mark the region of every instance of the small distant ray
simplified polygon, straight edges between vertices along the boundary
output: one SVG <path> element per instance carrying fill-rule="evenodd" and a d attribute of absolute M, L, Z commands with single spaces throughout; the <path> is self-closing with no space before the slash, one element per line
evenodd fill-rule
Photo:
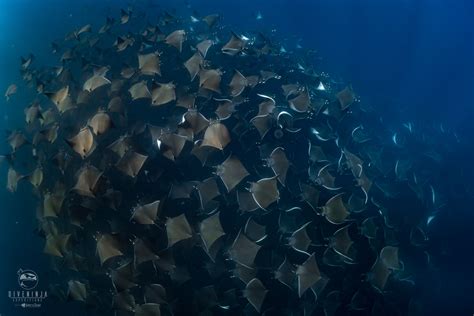
<path fill-rule="evenodd" d="M 220 213 L 216 212 L 215 214 L 203 220 L 199 225 L 199 229 L 201 237 L 205 245 L 207 251 L 212 257 L 212 248 L 221 237 L 225 235 L 223 228 L 220 221 Z"/>
<path fill-rule="evenodd" d="M 201 204 L 201 209 L 205 209 L 209 202 L 220 195 L 220 192 L 215 178 L 211 177 L 207 179 L 206 179 L 197 185 L 197 189 L 199 196 L 199 197 Z"/>
<path fill-rule="evenodd" d="M 110 259 L 124 255 L 120 249 L 120 244 L 118 240 L 112 235 L 108 234 L 98 235 L 96 245 L 97 253 L 99 257 L 101 265 L 105 265 L 103 264 Z"/>
<path fill-rule="evenodd" d="M 158 84 L 157 87 L 152 90 L 152 105 L 154 106 L 158 106 L 166 104 L 176 100 L 176 98 L 175 85 L 171 82 L 169 83 Z"/>
<path fill-rule="evenodd" d="M 202 41 L 196 45 L 196 48 L 203 58 L 206 58 L 208 51 L 213 44 L 214 46 L 214 42 L 211 40 L 204 40 Z"/>
<path fill-rule="evenodd" d="M 224 124 L 220 123 L 211 123 L 207 128 L 205 132 L 201 146 L 206 146 L 213 147 L 217 149 L 222 150 L 229 144 L 231 140 L 229 132 Z"/>
<path fill-rule="evenodd" d="M 178 216 L 173 218 L 168 218 L 166 222 L 166 229 L 168 240 L 168 247 L 171 247 L 177 243 L 183 240 L 189 239 L 193 236 L 191 227 L 184 214 Z"/>
<path fill-rule="evenodd" d="M 261 247 L 257 244 L 252 241 L 245 236 L 242 231 L 240 231 L 229 250 L 229 255 L 232 260 L 246 267 L 251 268 L 254 266 L 254 261 Z"/>
<path fill-rule="evenodd" d="M 148 158 L 148 156 L 138 153 L 134 151 L 130 150 L 120 159 L 116 165 L 116 168 L 125 174 L 133 178 L 135 178 L 139 173 Z"/>
<path fill-rule="evenodd" d="M 138 57 L 138 64 L 139 64 L 138 68 L 141 73 L 141 74 L 151 76 L 157 75 L 161 76 L 161 72 L 159 54 L 157 53 L 151 53 L 143 55 L 139 54 Z"/>
<path fill-rule="evenodd" d="M 66 255 L 69 242 L 71 235 L 69 234 L 50 234 L 46 236 L 46 242 L 43 251 L 45 253 L 53 256 L 62 258 Z"/>
<path fill-rule="evenodd" d="M 250 303 L 255 309 L 259 314 L 260 312 L 266 296 L 269 291 L 267 290 L 259 279 L 255 278 L 254 277 L 247 285 L 244 291 L 244 296 Z"/>
<path fill-rule="evenodd" d="M 109 149 L 116 154 L 121 158 L 128 152 L 131 146 L 129 136 L 127 135 L 122 135 L 107 147 Z"/>
<path fill-rule="evenodd" d="M 75 185 L 72 190 L 83 196 L 95 197 L 95 194 L 94 194 L 96 186 L 99 180 L 103 173 L 95 167 L 91 165 L 86 165 L 78 171 L 76 176 L 77 180 Z"/>
<path fill-rule="evenodd" d="M 153 98 L 147 86 L 146 81 L 142 81 L 133 85 L 129 90 L 129 92 L 132 98 L 132 100 L 145 99 L 149 99 Z"/>
<path fill-rule="evenodd" d="M 199 73 L 200 83 L 199 81 L 199 86 L 207 90 L 220 94 L 221 92 L 220 86 L 222 73 L 220 70 L 216 69 L 201 69 Z"/>
<path fill-rule="evenodd" d="M 91 92 L 103 86 L 111 84 L 111 81 L 104 76 L 105 75 L 100 75 L 94 74 L 93 76 L 86 80 L 83 86 L 83 90 L 90 92 Z"/>
<path fill-rule="evenodd" d="M 24 110 L 25 116 L 25 120 L 27 124 L 31 124 L 38 120 L 42 119 L 42 114 L 41 112 L 42 110 L 38 103 L 33 103 L 32 105 L 28 107 Z"/>
<path fill-rule="evenodd" d="M 247 267 L 238 263 L 236 263 L 235 267 L 232 271 L 234 277 L 236 277 L 245 284 L 248 284 L 252 279 L 256 277 L 256 274 L 257 270 L 253 268 Z"/>
<path fill-rule="evenodd" d="M 250 217 L 245 224 L 243 232 L 249 239 L 255 242 L 259 242 L 266 238 L 267 236 L 266 231 L 266 227 L 263 225 L 261 225 L 255 221 L 252 217 Z"/>
<path fill-rule="evenodd" d="M 237 70 L 235 70 L 235 73 L 230 83 L 229 82 L 230 94 L 233 97 L 239 96 L 244 90 L 248 85 L 248 82 L 246 78 Z"/>
<path fill-rule="evenodd" d="M 304 183 L 300 183 L 301 195 L 302 200 L 306 202 L 314 211 L 318 210 L 319 199 L 320 191 L 316 188 L 310 185 Z"/>
<path fill-rule="evenodd" d="M 295 287 L 296 273 L 296 269 L 294 265 L 289 262 L 287 258 L 285 258 L 281 265 L 278 267 L 274 274 L 276 279 L 293 290 Z"/>
<path fill-rule="evenodd" d="M 285 84 L 281 86 L 284 95 L 287 99 L 291 96 L 295 97 L 301 90 L 301 89 L 300 85 L 296 84 Z"/>
<path fill-rule="evenodd" d="M 20 148 L 29 142 L 22 132 L 18 131 L 14 131 L 8 136 L 7 140 L 11 148 L 13 153 L 14 153 Z"/>
<path fill-rule="evenodd" d="M 236 109 L 234 102 L 230 100 L 226 99 L 217 99 L 215 100 L 219 102 L 219 104 L 215 112 L 220 120 L 224 120 L 228 118 L 234 113 L 235 113 Z"/>
<path fill-rule="evenodd" d="M 98 34 L 103 34 L 109 32 L 113 25 L 114 25 L 115 21 L 115 19 L 108 17 L 106 19 L 106 23 L 99 29 Z"/>
<path fill-rule="evenodd" d="M 134 273 L 134 269 L 133 265 L 131 261 L 127 261 L 127 262 L 111 271 L 111 279 L 114 287 L 116 291 L 120 292 L 137 286 L 135 279 Z"/>
<path fill-rule="evenodd" d="M 273 113 L 274 109 L 275 111 L 276 101 L 271 97 L 266 95 L 260 94 L 258 94 L 258 96 L 264 98 L 264 101 L 263 101 L 258 105 L 259 109 L 257 116 L 264 116 Z"/>
<path fill-rule="evenodd" d="M 220 165 L 217 168 L 216 174 L 220 177 L 224 184 L 228 192 L 232 191 L 239 183 L 249 175 L 249 173 L 239 159 L 235 155 L 231 155 Z"/>
<path fill-rule="evenodd" d="M 348 107 L 354 103 L 355 99 L 355 95 L 352 89 L 352 86 L 348 86 L 336 94 L 336 96 L 338 100 L 340 105 L 340 109 L 343 110 L 347 109 Z"/>
<path fill-rule="evenodd" d="M 302 90 L 304 91 L 299 92 L 299 94 L 293 98 L 289 100 L 288 100 L 290 108 L 297 112 L 302 113 L 307 112 L 310 108 L 311 104 L 311 100 L 307 89 Z"/>
<path fill-rule="evenodd" d="M 168 35 L 165 40 L 166 44 L 167 44 L 176 48 L 181 54 L 182 48 L 182 46 L 185 39 L 186 32 L 183 30 L 176 30 Z"/>
<path fill-rule="evenodd" d="M 389 246 L 385 246 L 380 252 L 380 259 L 387 268 L 394 270 L 402 270 L 403 266 L 400 260 L 399 259 L 398 251 L 399 251 L 398 247 Z"/>
<path fill-rule="evenodd" d="M 40 166 L 38 166 L 28 177 L 29 182 L 31 183 L 34 188 L 38 189 L 41 185 L 43 183 L 44 177 L 43 168 Z"/>
<path fill-rule="evenodd" d="M 133 243 L 134 255 L 134 266 L 137 267 L 143 263 L 150 262 L 150 261 L 154 263 L 154 261 L 159 259 L 159 256 L 152 251 L 148 245 L 143 239 L 139 238 L 135 239 Z"/>
<path fill-rule="evenodd" d="M 176 106 L 181 107 L 188 109 L 191 109 L 195 107 L 196 94 L 195 93 L 191 93 L 187 91 L 183 91 L 178 89 Z"/>
<path fill-rule="evenodd" d="M 92 130 L 92 131 L 96 136 L 101 135 L 105 133 L 111 128 L 114 126 L 112 119 L 108 113 L 104 111 L 100 110 L 90 119 L 89 118 L 88 125 Z"/>
<path fill-rule="evenodd" d="M 69 86 L 66 86 L 52 93 L 46 92 L 45 94 L 51 101 L 56 106 L 60 113 L 63 113 L 72 108 L 73 108 L 73 106 L 72 102 L 69 97 Z"/>
<path fill-rule="evenodd" d="M 166 289 L 160 284 L 150 284 L 145 286 L 145 300 L 147 303 L 164 304 L 168 302 L 167 298 Z"/>
<path fill-rule="evenodd" d="M 16 84 L 12 84 L 7 87 L 5 94 L 6 101 L 9 101 L 11 96 L 15 94 L 16 94 L 18 89 Z"/>
<path fill-rule="evenodd" d="M 298 296 L 301 298 L 306 291 L 310 288 L 314 286 L 317 282 L 321 280 L 322 278 L 318 265 L 316 260 L 314 252 L 303 264 L 297 267 L 296 274 L 298 278 Z"/>
<path fill-rule="evenodd" d="M 132 14 L 132 12 L 130 11 L 126 11 L 122 9 L 121 8 L 121 13 L 120 22 L 121 24 L 125 24 L 128 23 Z"/>
<path fill-rule="evenodd" d="M 144 225 L 155 225 L 155 222 L 157 218 L 160 203 L 160 199 L 151 203 L 137 206 L 133 209 L 133 213 L 131 219 L 132 220 L 139 224 Z"/>
<path fill-rule="evenodd" d="M 146 304 L 137 305 L 135 309 L 135 316 L 159 316 L 161 315 L 160 304 L 152 303 L 144 303 Z"/>
<path fill-rule="evenodd" d="M 222 47 L 222 52 L 229 55 L 236 55 L 243 51 L 247 43 L 243 38 L 232 32 L 230 40 Z"/>
<path fill-rule="evenodd" d="M 209 126 L 210 122 L 206 117 L 196 110 L 190 109 L 184 115 L 183 113 L 182 121 L 187 123 L 190 127 L 192 130 L 194 135 L 195 135 L 199 134 Z"/>
<path fill-rule="evenodd" d="M 133 46 L 134 42 L 135 44 L 135 40 L 134 38 L 129 36 L 124 36 L 122 37 L 118 36 L 114 45 L 118 51 L 116 52 L 121 52 L 127 49 L 128 47 Z"/>
<path fill-rule="evenodd" d="M 368 178 L 364 172 L 363 166 L 364 162 L 357 156 L 350 152 L 346 148 L 343 152 L 345 156 L 350 170 L 352 171 L 353 175 L 356 179 L 358 184 L 361 188 L 366 196 L 365 203 L 368 203 L 369 192 L 372 186 L 372 180 Z"/>
<path fill-rule="evenodd" d="M 272 126 L 272 120 L 271 116 L 269 114 L 265 115 L 256 116 L 250 120 L 251 124 L 255 126 L 260 135 L 261 139 L 263 139 L 268 132 Z"/>
<path fill-rule="evenodd" d="M 265 209 L 273 203 L 277 201 L 280 197 L 278 188 L 277 183 L 276 176 L 271 178 L 264 178 L 257 181 L 251 184 L 250 191 L 255 201 L 259 206 L 260 208 Z"/>
<path fill-rule="evenodd" d="M 65 197 L 61 195 L 57 194 L 46 193 L 43 198 L 43 217 L 58 217 L 61 211 L 63 203 Z"/>
<path fill-rule="evenodd" d="M 362 191 L 365 196 L 363 197 L 356 191 L 353 192 L 349 198 L 347 203 L 348 209 L 351 213 L 360 213 L 366 210 L 368 199 L 367 201 L 367 196 L 363 190 Z"/>
<path fill-rule="evenodd" d="M 281 78 L 281 76 L 276 73 L 272 71 L 266 70 L 260 70 L 260 79 L 261 83 L 264 83 L 268 81 L 269 80 L 273 79 L 280 80 Z"/>
<path fill-rule="evenodd" d="M 197 52 L 187 60 L 184 64 L 184 65 L 188 72 L 190 76 L 191 81 L 193 81 L 200 72 L 204 63 L 204 59 L 200 53 L 198 52 Z"/>
<path fill-rule="evenodd" d="M 380 291 L 383 291 L 387 282 L 388 278 L 390 275 L 392 271 L 386 266 L 380 258 L 377 258 L 368 275 L 368 279 L 369 281 L 374 287 Z"/>
<path fill-rule="evenodd" d="M 255 201 L 251 193 L 247 191 L 237 191 L 237 199 L 239 206 L 239 210 L 243 212 L 251 212 L 256 210 L 260 207 L 259 206 Z"/>
<path fill-rule="evenodd" d="M 342 188 L 335 185 L 335 180 L 336 178 L 331 174 L 330 169 L 332 166 L 331 164 L 327 164 L 318 171 L 318 174 L 316 179 L 316 183 L 329 190 L 338 190 Z"/>
<path fill-rule="evenodd" d="M 129 290 L 124 290 L 126 291 L 119 292 L 113 295 L 113 305 L 114 309 L 115 309 L 127 312 L 132 312 L 135 310 L 136 304 L 135 297 L 131 294 Z"/>
<path fill-rule="evenodd" d="M 370 217 L 365 219 L 362 223 L 360 227 L 360 231 L 362 235 L 370 239 L 375 239 L 377 236 L 378 227 L 375 221 L 377 219 L 374 217 Z"/>
<path fill-rule="evenodd" d="M 345 193 L 340 193 L 330 198 L 322 208 L 322 213 L 330 223 L 336 224 L 340 224 L 344 223 L 346 219 L 350 214 L 347 209 L 343 202 L 342 197 Z"/>
<path fill-rule="evenodd" d="M 123 66 L 121 70 L 120 75 L 125 79 L 129 79 L 131 78 L 137 73 L 135 68 L 131 67 L 127 65 L 123 65 Z M 139 60 L 140 58 L 141 54 L 140 56 L 139 54 Z M 146 72 L 145 74 L 147 74 Z M 143 75 L 143 72 L 142 73 Z"/>
<path fill-rule="evenodd" d="M 355 260 L 355 256 L 353 252 L 353 247 L 352 247 L 354 243 L 350 237 L 348 229 L 350 225 L 344 227 L 337 230 L 330 239 L 330 245 L 338 254 L 351 261 Z"/>
<path fill-rule="evenodd" d="M 327 295 L 323 304 L 324 314 L 326 316 L 335 316 L 338 310 L 342 303 L 341 302 L 341 292 L 337 290 L 334 290 L 327 294 Z"/>
<path fill-rule="evenodd" d="M 271 167 L 275 174 L 278 178 L 279 182 L 285 187 L 287 173 L 290 165 L 290 163 L 283 148 L 281 147 L 276 147 L 272 152 L 269 157 L 268 162 L 269 166 Z"/>
<path fill-rule="evenodd" d="M 312 241 L 308 235 L 306 230 L 307 226 L 311 224 L 311 222 L 308 222 L 295 231 L 293 233 L 290 237 L 288 241 L 289 245 L 294 249 L 300 252 L 307 253 L 307 251 L 309 247 L 312 243 Z"/>
<path fill-rule="evenodd" d="M 83 160 L 92 153 L 96 147 L 96 145 L 93 134 L 90 128 L 86 126 L 79 131 L 75 136 L 67 140 L 67 142 L 76 153 L 80 155 Z"/>
<path fill-rule="evenodd" d="M 86 301 L 88 294 L 87 296 L 87 291 L 86 284 L 76 280 L 72 280 L 68 281 L 68 298 L 69 296 L 72 300 L 79 301 Z"/>

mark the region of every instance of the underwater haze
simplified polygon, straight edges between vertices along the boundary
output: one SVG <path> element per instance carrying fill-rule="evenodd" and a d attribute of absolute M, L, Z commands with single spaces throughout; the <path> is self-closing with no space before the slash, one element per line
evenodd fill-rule
<path fill-rule="evenodd" d="M 474 315 L 473 231 L 474 217 L 474 1 L 409 0 L 251 0 L 229 1 L 203 0 L 99 0 L 64 1 L 2 0 L 0 4 L 0 89 L 6 92 L 0 103 L 1 138 L 0 155 L 0 315 L 282 315 Z"/>

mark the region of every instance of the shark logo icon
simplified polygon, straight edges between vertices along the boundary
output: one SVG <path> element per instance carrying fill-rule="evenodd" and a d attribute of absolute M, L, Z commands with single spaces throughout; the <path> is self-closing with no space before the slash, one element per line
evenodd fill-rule
<path fill-rule="evenodd" d="M 19 269 L 17 273 L 18 277 L 18 282 L 19 286 L 25 290 L 31 290 L 35 288 L 38 284 L 39 279 L 37 273 L 32 270 L 25 270 Z"/>

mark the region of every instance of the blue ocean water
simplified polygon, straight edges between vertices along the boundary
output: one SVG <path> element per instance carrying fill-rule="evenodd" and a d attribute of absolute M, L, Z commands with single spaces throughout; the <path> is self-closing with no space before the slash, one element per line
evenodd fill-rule
<path fill-rule="evenodd" d="M 145 9 L 149 15 L 157 14 L 165 9 L 189 13 L 188 5 L 202 14 L 217 13 L 222 14 L 224 23 L 240 31 L 249 30 L 275 31 L 281 36 L 302 47 L 317 50 L 319 58 L 314 60 L 315 64 L 342 81 L 351 83 L 358 95 L 378 112 L 387 126 L 408 122 L 418 125 L 442 126 L 448 130 L 455 131 L 461 141 L 453 145 L 450 159 L 442 172 L 446 187 L 455 192 L 473 178 L 474 136 L 474 2 L 465 0 L 456 1 L 426 0 L 400 0 L 396 1 L 354 0 L 261 0 L 221 1 L 207 0 L 117 1 L 1 0 L 0 5 L 0 89 L 6 89 L 11 82 L 20 82 L 19 57 L 34 53 L 37 64 L 52 64 L 50 43 L 78 26 L 91 23 L 95 29 L 101 26 L 106 16 L 117 15 L 120 9 L 132 4 Z M 449 211 L 431 231 L 432 248 L 437 264 L 437 271 L 427 271 L 421 278 L 426 315 L 468 315 L 474 312 L 473 296 L 474 290 L 472 246 L 474 242 L 472 228 L 474 221 L 473 196 L 457 196 L 453 193 L 449 201 Z M 41 282 L 48 283 L 50 276 L 48 258 L 42 254 L 43 240 L 36 235 L 35 201 L 27 188 L 22 187 L 13 195 L 2 188 L 0 193 L 0 315 L 21 315 L 20 311 L 12 307 L 6 293 L 12 287 L 16 287 L 16 271 L 20 268 L 34 269 L 41 276 Z M 23 122 L 23 109 L 31 98 L 31 92 L 17 94 L 14 103 L 0 102 L 1 130 L 13 130 Z M 72 315 L 85 315 L 82 307 L 76 304 L 71 305 L 46 303 L 40 311 L 29 311 L 25 314 L 59 315 L 63 310 Z M 1 142 L 0 149 L 1 153 L 9 151 L 6 142 Z M 1 178 L 5 178 L 7 168 L 4 164 L 1 168 Z M 263 19 L 255 18 L 259 12 Z"/>

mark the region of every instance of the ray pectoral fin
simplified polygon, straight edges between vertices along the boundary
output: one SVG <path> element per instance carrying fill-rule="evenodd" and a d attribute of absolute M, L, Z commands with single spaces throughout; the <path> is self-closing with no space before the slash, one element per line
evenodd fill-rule
<path fill-rule="evenodd" d="M 244 295 L 256 310 L 258 312 L 260 312 L 266 296 L 268 292 L 268 291 L 264 286 L 260 280 L 255 278 L 250 281 L 247 285 L 244 291 Z"/>
<path fill-rule="evenodd" d="M 251 184 L 250 192 L 251 192 L 253 197 L 255 201 L 260 207 L 264 209 L 266 208 L 279 199 L 279 190 L 278 190 L 276 177 L 271 178 L 265 178 Z"/>

